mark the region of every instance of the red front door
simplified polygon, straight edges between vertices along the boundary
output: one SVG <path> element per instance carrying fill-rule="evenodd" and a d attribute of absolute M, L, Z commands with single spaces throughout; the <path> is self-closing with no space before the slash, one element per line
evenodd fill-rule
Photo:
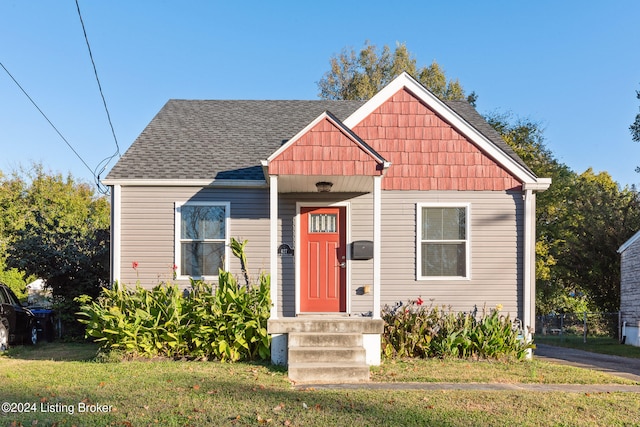
<path fill-rule="evenodd" d="M 300 225 L 300 312 L 346 312 L 346 207 L 302 207 Z"/>

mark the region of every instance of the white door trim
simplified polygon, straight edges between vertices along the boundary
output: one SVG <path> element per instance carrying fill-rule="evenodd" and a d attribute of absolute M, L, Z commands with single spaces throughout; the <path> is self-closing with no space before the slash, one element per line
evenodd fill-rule
<path fill-rule="evenodd" d="M 300 286 L 301 282 L 300 278 L 301 270 L 300 266 L 301 261 L 300 254 L 300 216 L 301 208 L 306 207 L 346 207 L 346 227 L 345 244 L 348 246 L 351 241 L 351 213 L 350 211 L 351 205 L 349 201 L 334 202 L 319 201 L 321 202 L 303 201 L 305 202 L 296 202 L 296 213 L 294 223 L 295 227 L 295 312 L 296 316 L 300 314 L 305 314 L 300 312 Z M 346 248 L 346 290 L 345 294 L 346 302 L 346 314 L 351 314 L 351 254 L 348 247 Z"/>

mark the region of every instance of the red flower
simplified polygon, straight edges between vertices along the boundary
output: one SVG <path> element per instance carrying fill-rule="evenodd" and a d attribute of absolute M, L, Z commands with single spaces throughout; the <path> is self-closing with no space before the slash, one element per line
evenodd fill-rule
<path fill-rule="evenodd" d="M 132 267 L 135 271 L 137 269 L 139 264 L 138 263 L 137 261 L 133 261 L 132 263 Z"/>
<path fill-rule="evenodd" d="M 178 267 L 175 263 L 172 268 L 174 272 L 178 269 Z"/>
<path fill-rule="evenodd" d="M 420 306 L 421 305 L 425 302 L 419 297 L 418 298 L 416 301 L 416 304 Z"/>

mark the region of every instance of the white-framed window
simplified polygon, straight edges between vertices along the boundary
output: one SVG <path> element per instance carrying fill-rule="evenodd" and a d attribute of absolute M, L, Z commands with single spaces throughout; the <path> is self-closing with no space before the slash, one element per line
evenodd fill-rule
<path fill-rule="evenodd" d="M 417 280 L 467 279 L 470 277 L 470 242 L 469 238 L 470 224 L 470 204 L 464 204 L 418 203 L 416 207 L 417 211 L 417 236 L 416 249 L 417 257 L 416 262 Z"/>
<path fill-rule="evenodd" d="M 199 201 L 195 202 L 175 202 L 175 264 L 177 268 L 177 276 L 182 279 L 189 278 L 214 278 L 218 276 L 219 269 L 227 270 L 227 266 L 229 242 L 229 232 L 230 202 L 210 202 Z"/>

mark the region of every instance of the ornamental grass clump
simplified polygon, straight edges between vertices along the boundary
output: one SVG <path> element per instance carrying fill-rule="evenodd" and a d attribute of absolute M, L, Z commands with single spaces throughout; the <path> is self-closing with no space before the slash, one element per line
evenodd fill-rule
<path fill-rule="evenodd" d="M 430 357 L 449 358 L 506 359 L 524 359 L 534 344 L 523 340 L 517 322 L 512 322 L 509 316 L 500 314 L 501 305 L 489 311 L 485 309 L 479 315 L 477 308 L 470 312 L 454 312 L 451 307 L 439 306 L 424 306 L 422 298 L 404 304 L 401 302 L 392 307 L 387 306 L 383 309 L 382 317 L 385 322 L 383 341 L 383 352 L 386 358 L 426 358 Z"/>

